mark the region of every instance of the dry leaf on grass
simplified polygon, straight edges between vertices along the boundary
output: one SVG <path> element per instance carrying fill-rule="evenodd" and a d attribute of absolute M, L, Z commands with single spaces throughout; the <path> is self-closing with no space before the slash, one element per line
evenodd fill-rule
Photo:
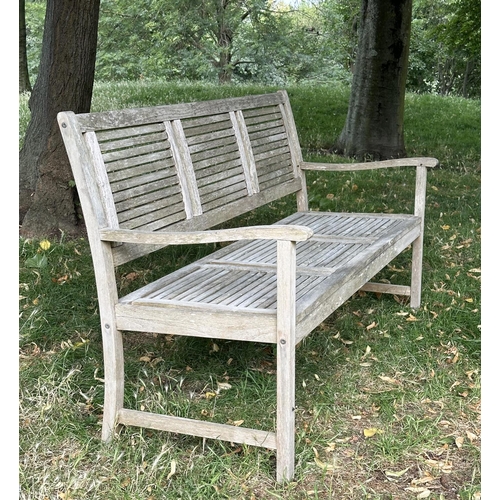
<path fill-rule="evenodd" d="M 402 384 L 399 380 L 386 376 L 379 376 L 380 379 L 390 384 L 397 385 L 402 385 Z"/>
<path fill-rule="evenodd" d="M 388 476 L 398 478 L 403 476 L 410 468 L 410 467 L 407 468 L 401 471 L 396 472 L 392 471 L 385 471 L 385 474 Z"/>
<path fill-rule="evenodd" d="M 326 471 L 332 471 L 338 468 L 338 465 L 335 464 L 335 460 L 334 458 L 334 463 L 331 464 L 323 462 L 319 457 L 319 453 L 317 452 L 316 448 L 312 447 L 313 451 L 315 455 L 315 456 L 314 460 L 317 466 Z"/>
<path fill-rule="evenodd" d="M 174 460 L 172 460 L 170 466 L 170 471 L 168 475 L 167 476 L 167 480 L 169 480 L 176 472 L 176 461 Z"/>
<path fill-rule="evenodd" d="M 364 433 L 365 438 L 369 438 L 374 436 L 374 435 L 383 433 L 383 430 L 375 428 L 367 428 L 363 430 L 363 435 Z"/>

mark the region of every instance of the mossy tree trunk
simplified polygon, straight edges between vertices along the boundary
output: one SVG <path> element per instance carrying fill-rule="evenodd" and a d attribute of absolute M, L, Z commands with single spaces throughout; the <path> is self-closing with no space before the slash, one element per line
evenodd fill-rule
<path fill-rule="evenodd" d="M 76 193 L 72 181 L 72 174 L 56 120 L 57 113 L 65 109 L 78 113 L 90 111 L 93 88 L 100 0 L 47 0 L 42 50 L 39 73 L 29 101 L 31 116 L 20 155 L 19 182 L 19 191 L 21 234 L 28 236 L 46 236 L 63 231 L 67 233 L 77 233 Z"/>
<path fill-rule="evenodd" d="M 402 157 L 406 156 L 403 125 L 405 90 L 408 62 L 412 7 L 412 0 L 362 0 L 361 5 L 359 39 L 347 118 L 343 129 L 335 145 L 336 151 L 347 156 L 363 159 L 370 158 L 376 160 Z"/>

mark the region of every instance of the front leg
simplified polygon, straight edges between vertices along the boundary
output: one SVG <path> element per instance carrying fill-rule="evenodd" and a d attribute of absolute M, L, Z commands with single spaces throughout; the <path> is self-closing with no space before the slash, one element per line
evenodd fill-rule
<path fill-rule="evenodd" d="M 296 312 L 296 242 L 284 241 L 279 241 L 277 255 L 277 417 L 276 430 L 277 452 L 277 482 L 292 480 L 294 475 L 295 455 L 295 334 Z"/>

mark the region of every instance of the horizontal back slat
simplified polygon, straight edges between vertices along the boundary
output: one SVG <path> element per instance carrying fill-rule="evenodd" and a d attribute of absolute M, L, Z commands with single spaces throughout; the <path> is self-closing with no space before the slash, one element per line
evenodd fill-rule
<path fill-rule="evenodd" d="M 160 123 L 167 120 L 180 120 L 195 117 L 202 117 L 219 114 L 277 104 L 285 102 L 285 95 L 281 92 L 276 93 L 197 102 L 168 105 L 145 108 L 127 109 L 78 115 L 79 124 L 83 131 L 117 128 L 118 123 L 121 127 L 129 127 L 154 123 Z"/>

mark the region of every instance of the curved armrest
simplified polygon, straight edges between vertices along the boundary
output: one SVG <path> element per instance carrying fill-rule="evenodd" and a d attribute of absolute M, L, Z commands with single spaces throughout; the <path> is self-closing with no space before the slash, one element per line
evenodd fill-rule
<path fill-rule="evenodd" d="M 260 239 L 288 241 L 304 241 L 310 238 L 314 233 L 310 228 L 304 226 L 294 225 L 271 225 L 269 226 L 253 226 L 229 229 L 200 231 L 154 232 L 117 229 L 104 229 L 100 231 L 100 240 L 114 242 L 144 244 L 165 245 L 173 245 L 211 243 L 244 240 Z"/>
<path fill-rule="evenodd" d="M 326 163 L 304 162 L 300 163 L 300 169 L 305 170 L 330 171 L 345 171 L 366 170 L 384 168 L 399 167 L 412 166 L 417 167 L 421 166 L 431 168 L 436 167 L 439 163 L 438 159 L 425 157 L 419 157 L 415 158 L 403 158 L 388 160 L 359 163 Z"/>

